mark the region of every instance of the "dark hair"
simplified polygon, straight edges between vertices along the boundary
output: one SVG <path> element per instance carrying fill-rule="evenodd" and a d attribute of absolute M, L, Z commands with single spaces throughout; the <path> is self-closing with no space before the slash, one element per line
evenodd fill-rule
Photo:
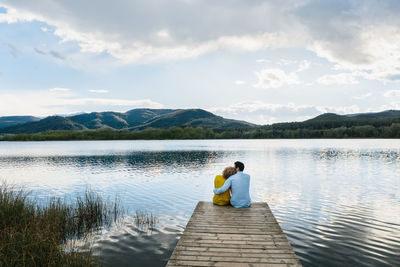
<path fill-rule="evenodd" d="M 243 171 L 244 169 L 244 164 L 242 162 L 238 161 L 237 161 L 234 163 L 235 167 L 235 168 L 239 168 L 239 171 Z"/>

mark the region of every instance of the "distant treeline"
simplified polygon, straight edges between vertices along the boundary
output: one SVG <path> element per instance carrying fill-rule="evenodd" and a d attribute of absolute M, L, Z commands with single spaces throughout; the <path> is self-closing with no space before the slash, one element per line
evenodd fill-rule
<path fill-rule="evenodd" d="M 108 129 L 98 130 L 72 131 L 50 131 L 32 134 L 12 134 L 0 135 L 0 140 L 7 141 L 39 141 L 62 140 L 153 140 L 176 139 L 270 139 L 307 138 L 400 138 L 400 123 L 393 123 L 389 126 L 376 127 L 372 125 L 367 125 L 326 129 L 312 129 L 304 128 L 292 129 L 262 128 L 244 129 L 219 131 L 200 127 L 172 127 L 168 129 L 148 129 L 140 131 L 131 132 L 125 131 L 117 131 Z"/>

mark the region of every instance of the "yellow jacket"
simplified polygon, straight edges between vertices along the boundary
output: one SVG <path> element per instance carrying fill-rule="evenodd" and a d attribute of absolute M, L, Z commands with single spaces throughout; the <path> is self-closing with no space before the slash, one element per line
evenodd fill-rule
<path fill-rule="evenodd" d="M 221 205 L 228 205 L 230 202 L 230 194 L 231 190 L 230 189 L 225 192 L 221 194 L 214 194 L 213 201 L 214 204 Z M 222 175 L 217 175 L 215 178 L 214 184 L 215 188 L 218 188 L 223 186 L 226 180 Z"/>

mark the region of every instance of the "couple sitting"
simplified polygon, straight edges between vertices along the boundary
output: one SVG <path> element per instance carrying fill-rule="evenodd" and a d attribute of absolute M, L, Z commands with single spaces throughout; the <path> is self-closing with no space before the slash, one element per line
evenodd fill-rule
<path fill-rule="evenodd" d="M 238 161 L 234 163 L 235 167 L 226 167 L 223 171 L 222 175 L 216 175 L 214 184 L 215 184 L 213 203 L 219 205 L 227 205 L 230 203 L 233 207 L 238 208 L 249 207 L 251 202 L 250 197 L 249 191 L 250 183 L 250 176 L 243 173 L 244 168 L 244 164 Z"/>

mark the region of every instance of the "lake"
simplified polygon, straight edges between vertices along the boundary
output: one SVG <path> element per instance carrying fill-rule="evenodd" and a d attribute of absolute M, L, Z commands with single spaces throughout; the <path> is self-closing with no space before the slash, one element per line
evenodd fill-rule
<path fill-rule="evenodd" d="M 157 216 L 159 221 L 155 231 L 140 231 L 128 217 L 125 224 L 102 232 L 94 238 L 93 245 L 95 253 L 103 258 L 106 266 L 164 266 L 173 250 L 198 201 L 211 201 L 214 176 L 238 159 L 245 163 L 245 172 L 251 175 L 251 200 L 267 202 L 304 266 L 400 266 L 400 140 L 305 140 L 191 140 L 157 141 L 80 141 L 58 142 L 0 142 L 0 179 L 14 185 L 23 185 L 40 201 L 45 201 L 51 197 L 69 197 L 85 191 L 88 187 L 108 198 L 119 197 L 123 206 L 128 210 L 128 215 L 137 210 L 145 210 Z"/>

